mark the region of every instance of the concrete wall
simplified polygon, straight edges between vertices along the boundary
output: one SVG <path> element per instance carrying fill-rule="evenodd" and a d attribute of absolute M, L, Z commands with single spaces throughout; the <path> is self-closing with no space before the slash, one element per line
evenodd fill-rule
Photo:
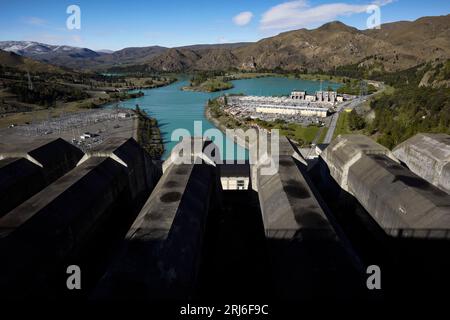
<path fill-rule="evenodd" d="M 413 172 L 435 186 L 450 194 L 450 136 L 445 134 L 428 134 L 420 133 L 400 144 L 393 151 L 394 155 L 408 167 Z"/>

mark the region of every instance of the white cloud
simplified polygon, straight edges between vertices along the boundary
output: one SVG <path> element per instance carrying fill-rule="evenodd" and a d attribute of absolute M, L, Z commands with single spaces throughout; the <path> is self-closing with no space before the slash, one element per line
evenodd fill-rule
<path fill-rule="evenodd" d="M 23 19 L 24 22 L 31 25 L 38 26 L 46 25 L 47 23 L 48 22 L 44 19 L 37 17 L 27 17 Z"/>
<path fill-rule="evenodd" d="M 73 35 L 68 39 L 72 42 L 71 43 L 79 44 L 78 45 L 83 43 L 83 40 L 81 36 L 79 35 Z"/>
<path fill-rule="evenodd" d="M 64 34 L 44 33 L 34 33 L 25 36 L 20 40 L 29 41 L 33 41 L 53 45 L 60 45 L 79 46 L 83 46 L 84 41 L 81 35 L 76 34 L 74 35 L 68 33 Z"/>
<path fill-rule="evenodd" d="M 225 43 L 229 42 L 226 37 L 222 36 L 221 36 L 217 38 L 217 43 Z"/>
<path fill-rule="evenodd" d="M 234 17 L 233 16 L 233 21 L 236 25 L 240 26 L 244 26 L 248 24 L 251 20 L 253 16 L 253 13 L 249 11 L 245 11 L 240 13 Z"/>
<path fill-rule="evenodd" d="M 392 2 L 394 0 L 376 0 L 366 4 L 358 5 L 343 3 L 333 3 L 321 5 L 315 7 L 311 7 L 306 0 L 296 0 L 294 1 L 285 2 L 271 8 L 263 14 L 260 24 L 260 28 L 263 30 L 288 30 L 307 27 L 313 27 L 336 19 L 340 16 L 348 16 L 355 14 L 366 12 L 367 6 L 374 4 L 382 6 Z"/>

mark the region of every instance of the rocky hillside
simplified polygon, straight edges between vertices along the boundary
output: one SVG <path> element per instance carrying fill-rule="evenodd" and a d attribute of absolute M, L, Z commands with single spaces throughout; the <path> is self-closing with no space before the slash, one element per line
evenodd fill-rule
<path fill-rule="evenodd" d="M 36 60 L 62 66 L 71 67 L 76 67 L 83 63 L 104 55 L 105 53 L 98 52 L 85 48 L 81 48 L 63 45 L 59 46 L 46 44 L 30 41 L 2 41 L 0 44 L 0 49 L 4 51 L 16 53 L 16 54 Z"/>
<path fill-rule="evenodd" d="M 450 88 L 450 59 L 445 62 L 436 62 L 432 64 L 426 69 L 424 74 L 418 86 L 423 87 L 441 88 L 443 87 Z"/>
<path fill-rule="evenodd" d="M 287 32 L 252 43 L 223 44 L 215 45 L 196 45 L 169 49 L 156 46 L 140 48 L 126 48 L 109 54 L 96 52 L 90 53 L 83 51 L 76 53 L 58 48 L 48 52 L 37 46 L 34 51 L 46 51 L 32 54 L 24 49 L 16 50 L 16 52 L 39 60 L 76 68 L 99 69 L 107 70 L 113 67 L 126 67 L 135 70 L 149 70 L 169 72 L 200 70 L 221 70 L 236 69 L 253 71 L 254 70 L 329 70 L 339 66 L 358 64 L 383 72 L 388 72 L 406 69 L 428 61 L 444 61 L 450 57 L 450 15 L 445 16 L 425 17 L 412 22 L 403 21 L 385 24 L 375 30 L 359 30 L 339 22 L 331 22 L 312 30 L 303 29 Z M 0 49 L 5 44 L 0 42 Z"/>
<path fill-rule="evenodd" d="M 26 72 L 35 73 L 63 73 L 67 72 L 63 68 L 45 63 L 33 60 L 34 59 L 24 57 L 14 53 L 0 50 L 0 67 L 4 67 L 11 68 Z"/>
<path fill-rule="evenodd" d="M 171 49 L 155 57 L 143 62 L 152 69 L 164 71 L 205 70 L 224 70 L 228 69 L 255 70 L 273 70 L 278 69 L 291 71 L 296 70 L 329 70 L 339 66 L 361 63 L 385 71 L 393 71 L 402 70 L 428 61 L 443 60 L 450 57 L 450 15 L 435 17 L 425 17 L 412 22 L 397 22 L 382 25 L 380 30 L 366 30 L 362 31 L 339 22 L 331 22 L 313 30 L 303 29 L 287 32 L 249 44 L 244 44 L 236 48 L 181 48 Z"/>

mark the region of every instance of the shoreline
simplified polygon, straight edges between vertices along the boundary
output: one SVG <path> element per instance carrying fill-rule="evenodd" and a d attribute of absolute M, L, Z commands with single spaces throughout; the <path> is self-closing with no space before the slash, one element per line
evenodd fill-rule
<path fill-rule="evenodd" d="M 227 138 L 232 139 L 226 135 L 226 130 L 229 129 L 233 130 L 233 128 L 228 128 L 217 119 L 211 115 L 211 111 L 209 106 L 207 105 L 209 104 L 205 104 L 204 109 L 204 114 L 205 118 L 209 121 L 218 129 L 222 132 L 225 138 Z M 248 143 L 246 142 L 245 137 L 240 137 L 236 135 L 232 141 L 241 147 L 242 147 L 248 151 L 249 151 Z M 236 128 L 234 129 L 238 129 L 240 128 Z"/>
<path fill-rule="evenodd" d="M 184 86 L 179 89 L 183 91 L 194 92 L 198 92 L 211 93 L 215 92 L 226 91 L 234 88 L 233 81 L 253 79 L 268 77 L 277 77 L 277 73 L 236 73 L 228 75 L 218 76 L 214 78 L 211 78 L 201 84 L 197 86 Z M 206 84 L 209 80 L 211 82 L 216 81 L 221 82 L 224 86 L 216 88 L 213 90 L 206 90 L 202 88 L 202 84 Z M 281 73 L 280 76 L 284 76 Z M 217 79 L 221 77 L 223 79 Z"/>
<path fill-rule="evenodd" d="M 234 86 L 233 86 L 226 88 L 222 88 L 214 90 L 204 90 L 200 87 L 197 87 L 185 86 L 180 88 L 181 91 L 192 92 L 196 92 L 211 93 L 215 92 L 226 91 L 234 88 Z"/>
<path fill-rule="evenodd" d="M 149 116 L 145 111 L 137 110 L 132 110 L 138 118 L 138 124 L 136 129 L 135 127 L 135 131 L 137 139 L 136 140 L 142 148 L 148 152 L 152 159 L 157 160 L 161 160 L 162 156 L 165 152 L 165 148 L 161 133 L 157 119 Z"/>

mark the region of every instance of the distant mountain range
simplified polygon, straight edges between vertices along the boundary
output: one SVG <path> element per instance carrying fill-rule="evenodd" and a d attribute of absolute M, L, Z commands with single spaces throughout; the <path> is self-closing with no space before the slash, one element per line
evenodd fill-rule
<path fill-rule="evenodd" d="M 227 70 L 231 69 L 252 70 L 327 70 L 340 66 L 359 63 L 386 71 L 402 70 L 424 62 L 450 58 L 450 15 L 444 16 L 424 17 L 412 22 L 405 21 L 383 24 L 380 29 L 366 30 L 359 30 L 339 22 L 331 22 L 312 30 L 303 29 L 287 32 L 252 43 L 198 45 L 170 48 L 158 46 L 127 48 L 113 52 L 103 50 L 95 51 L 89 49 L 66 46 L 53 46 L 35 42 L 9 41 L 0 42 L 0 49 L 44 62 L 77 69 L 107 70 L 111 68 L 130 68 L 169 72 L 200 70 Z"/>

